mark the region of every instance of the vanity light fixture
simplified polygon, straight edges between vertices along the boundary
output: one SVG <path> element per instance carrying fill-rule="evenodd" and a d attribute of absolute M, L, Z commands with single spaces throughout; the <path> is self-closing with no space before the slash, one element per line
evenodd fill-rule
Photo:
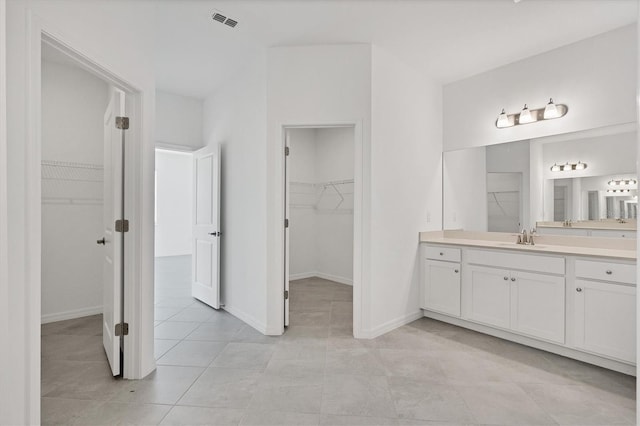
<path fill-rule="evenodd" d="M 628 193 L 631 191 L 628 189 L 607 189 L 607 193 Z"/>
<path fill-rule="evenodd" d="M 496 125 L 499 128 L 509 127 L 512 126 L 508 117 L 504 109 L 502 109 L 502 111 L 499 115 L 497 120 Z"/>
<path fill-rule="evenodd" d="M 529 109 L 528 108 L 527 104 L 525 104 L 519 115 L 519 118 L 518 123 L 521 124 L 525 124 L 533 122 L 534 120 Z"/>
<path fill-rule="evenodd" d="M 524 124 L 563 117 L 568 111 L 568 106 L 561 104 L 555 104 L 552 97 L 544 108 L 534 109 L 530 109 L 526 103 L 520 112 L 515 114 L 507 114 L 503 108 L 495 123 L 497 128 L 506 128 Z"/>
<path fill-rule="evenodd" d="M 557 108 L 551 97 L 549 101 L 544 110 L 543 117 L 545 119 L 550 119 L 557 118 L 559 117 L 559 113 Z"/>
<path fill-rule="evenodd" d="M 555 162 L 553 166 L 549 169 L 553 172 L 568 171 L 583 170 L 587 168 L 587 164 L 580 161 L 576 163 L 567 163 L 560 165 L 556 164 Z"/>
<path fill-rule="evenodd" d="M 608 185 L 611 186 L 630 185 L 636 185 L 638 180 L 634 179 L 613 179 L 608 182 Z"/>

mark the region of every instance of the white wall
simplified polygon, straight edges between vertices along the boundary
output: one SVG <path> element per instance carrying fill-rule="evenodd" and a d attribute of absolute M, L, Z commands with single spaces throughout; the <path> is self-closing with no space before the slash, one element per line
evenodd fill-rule
<path fill-rule="evenodd" d="M 4 369 L 2 381 L 12 385 L 8 398 L 3 399 L 0 424 L 36 424 L 40 422 L 40 261 L 40 196 L 37 171 L 40 154 L 38 147 L 29 143 L 36 135 L 28 129 L 29 112 L 35 95 L 29 88 L 39 89 L 28 81 L 31 48 L 39 49 L 39 39 L 33 45 L 29 29 L 44 25 L 49 33 L 53 33 L 86 57 L 106 66 L 142 92 L 141 123 L 144 129 L 140 142 L 135 148 L 135 179 L 139 184 L 140 196 L 134 200 L 137 216 L 132 224 L 135 228 L 130 234 L 143 250 L 134 260 L 139 267 L 137 283 L 141 289 L 130 302 L 137 305 L 135 317 L 128 318 L 132 325 L 127 341 L 136 343 L 129 347 L 138 354 L 140 362 L 125 364 L 125 371 L 131 372 L 133 377 L 146 375 L 154 368 L 153 345 L 153 115 L 154 107 L 153 34 L 153 5 L 146 2 L 130 3 L 123 15 L 121 4 L 96 0 L 79 2 L 71 0 L 7 1 L 6 29 L 7 33 L 7 105 L 12 106 L 7 111 L 8 244 L 12 248 L 8 255 L 8 279 L 12 284 L 8 289 L 8 316 L 11 320 L 8 340 L 12 344 L 5 347 L 8 369 Z M 150 325 L 149 333 L 139 337 L 137 327 L 141 322 Z M 140 216 L 149 219 L 141 223 Z M 31 182 L 27 176 L 35 177 Z"/>
<path fill-rule="evenodd" d="M 6 0 L 0 0 L 0 341 L 9 341 L 9 293 L 8 272 L 7 215 L 7 126 L 6 101 L 7 97 L 6 88 Z M 11 384 L 7 374 L 6 378 L 0 379 L 0 401 L 10 401 L 10 394 L 12 393 Z M 3 405 L 0 409 L 0 423 L 8 422 L 12 415 Z M 8 365 L 9 359 L 9 351 L 3 349 L 0 353 L 0 365 Z"/>
<path fill-rule="evenodd" d="M 163 150 L 156 150 L 156 177 L 157 181 L 156 200 L 155 248 L 155 257 L 187 255 L 192 254 L 192 217 L 193 201 L 192 197 L 193 187 L 193 154 Z"/>
<path fill-rule="evenodd" d="M 467 147 L 480 146 L 570 132 L 624 123 L 634 122 L 636 118 L 635 84 L 637 80 L 636 65 L 636 26 L 632 25 L 587 39 L 483 73 L 473 77 L 449 84 L 444 87 L 444 147 L 446 151 Z M 569 111 L 563 118 L 497 130 L 495 123 L 498 114 L 503 107 L 508 113 L 518 113 L 526 102 L 530 108 L 543 108 L 550 97 L 556 102 L 568 105 Z"/>
<path fill-rule="evenodd" d="M 419 275 L 418 232 L 441 229 L 442 173 L 441 164 L 442 142 L 441 88 L 421 72 L 405 64 L 389 52 L 373 46 L 372 69 L 371 234 L 370 315 L 367 332 L 372 338 L 422 316 L 419 306 Z"/>
<path fill-rule="evenodd" d="M 267 159 L 267 216 L 268 232 L 266 241 L 268 289 L 267 301 L 269 332 L 277 335 L 283 332 L 282 297 L 283 272 L 282 263 L 284 250 L 282 234 L 284 213 L 283 204 L 283 142 L 282 125 L 309 125 L 347 123 L 358 123 L 362 135 L 356 133 L 356 137 L 365 149 L 365 167 L 364 174 L 368 176 L 371 116 L 371 45 L 328 45 L 322 46 L 277 47 L 268 50 L 267 79 L 267 150 L 264 154 Z M 366 283 L 369 274 L 368 257 L 365 253 L 361 270 Z M 369 188 L 365 188 L 363 210 L 367 217 L 369 212 L 368 195 Z M 363 221 L 362 233 L 368 234 L 369 220 L 366 216 Z M 368 250 L 369 241 L 364 240 L 364 248 Z M 354 318 L 357 330 L 359 319 Z M 353 259 L 357 269 L 358 260 Z"/>
<path fill-rule="evenodd" d="M 155 125 L 155 139 L 157 145 L 167 147 L 183 147 L 187 150 L 194 150 L 204 146 L 203 129 L 203 100 L 156 90 L 156 99 L 155 112 L 156 116 Z"/>
<path fill-rule="evenodd" d="M 94 242 L 103 235 L 103 181 L 60 180 L 56 177 L 101 178 L 101 172 L 85 176 L 86 172 L 77 169 L 65 168 L 58 173 L 43 173 L 42 198 L 42 323 L 101 313 L 103 300 L 102 277 L 104 249 Z M 97 166 L 103 165 L 104 114 L 108 101 L 108 87 L 106 83 L 85 71 L 79 68 L 52 62 L 44 61 L 42 67 L 42 160 L 78 163 Z M 68 126 L 69 117 L 74 117 L 74 126 Z"/>
<path fill-rule="evenodd" d="M 267 256 L 266 168 L 267 158 L 266 135 L 266 57 L 259 56 L 223 88 L 206 99 L 204 105 L 204 134 L 207 145 L 221 143 L 221 149 L 221 296 L 227 310 L 263 333 L 267 332 L 266 304 L 267 292 L 266 266 Z"/>
<path fill-rule="evenodd" d="M 354 205 L 353 184 L 335 186 L 343 193 L 344 201 L 337 207 L 339 198 L 330 187 L 326 189 L 324 198 L 319 200 L 316 221 L 316 240 L 317 256 L 316 269 L 318 276 L 345 284 L 353 285 L 353 266 L 354 222 L 353 209 Z M 349 127 L 342 128 L 328 128 L 316 130 L 316 182 L 321 183 L 354 179 L 354 129 Z"/>
<path fill-rule="evenodd" d="M 353 184 L 337 185 L 345 200 L 340 204 L 340 197 L 331 186 L 325 188 L 322 184 L 332 181 L 353 180 L 354 162 L 354 129 L 350 127 L 341 128 L 289 129 L 291 153 L 288 159 L 290 166 L 290 213 L 290 280 L 315 276 L 351 285 L 353 281 Z"/>

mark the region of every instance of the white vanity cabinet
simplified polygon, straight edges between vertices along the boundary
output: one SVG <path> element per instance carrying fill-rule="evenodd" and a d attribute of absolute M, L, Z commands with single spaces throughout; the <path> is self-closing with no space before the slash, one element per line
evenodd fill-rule
<path fill-rule="evenodd" d="M 609 263 L 587 260 L 577 260 L 574 301 L 575 346 L 586 351 L 632 363 L 636 361 L 636 304 L 635 265 L 629 264 Z"/>
<path fill-rule="evenodd" d="M 636 261 L 630 256 L 609 257 L 579 254 L 585 248 L 577 246 L 573 249 L 541 245 L 512 248 L 504 241 L 486 243 L 488 247 L 479 246 L 474 240 L 462 239 L 467 244 L 421 243 L 421 305 L 425 316 L 488 334 L 630 374 L 635 374 L 636 346 Z"/>
<path fill-rule="evenodd" d="M 421 274 L 422 279 L 421 292 L 421 308 L 460 317 L 460 289 L 461 285 L 460 272 L 460 249 L 456 249 L 441 247 L 433 247 L 425 246 L 422 251 Z"/>
<path fill-rule="evenodd" d="M 470 320 L 505 329 L 513 332 L 564 344 L 565 336 L 565 277 L 500 268 L 472 265 L 468 265 L 465 269 L 464 301 L 465 305 L 463 316 Z M 497 253 L 492 254 L 496 256 L 501 256 Z"/>

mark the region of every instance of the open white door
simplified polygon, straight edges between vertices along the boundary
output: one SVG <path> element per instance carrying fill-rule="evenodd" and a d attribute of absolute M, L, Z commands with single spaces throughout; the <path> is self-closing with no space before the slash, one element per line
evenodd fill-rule
<path fill-rule="evenodd" d="M 289 327 L 289 292 L 290 288 L 289 283 L 290 245 L 289 223 L 290 209 L 290 193 L 289 162 L 289 145 L 290 141 L 288 130 L 285 130 L 285 155 L 284 159 L 285 165 L 285 207 L 284 205 L 285 212 L 284 245 L 285 249 L 284 261 L 284 325 Z"/>
<path fill-rule="evenodd" d="M 216 309 L 220 309 L 219 264 L 220 242 L 221 233 L 219 225 L 220 193 L 220 146 L 210 146 L 194 152 L 194 205 L 192 267 L 192 296 Z"/>
<path fill-rule="evenodd" d="M 110 88 L 110 99 L 104 117 L 104 237 L 97 242 L 104 245 L 103 284 L 104 291 L 103 308 L 103 345 L 114 376 L 121 374 L 121 361 L 120 357 L 121 341 L 120 337 L 116 336 L 116 325 L 121 323 L 123 306 L 122 294 L 123 250 L 123 232 L 116 232 L 115 222 L 123 217 L 123 146 L 122 139 L 124 130 L 117 128 L 116 117 L 125 116 L 125 97 L 124 93 L 114 88 Z"/>

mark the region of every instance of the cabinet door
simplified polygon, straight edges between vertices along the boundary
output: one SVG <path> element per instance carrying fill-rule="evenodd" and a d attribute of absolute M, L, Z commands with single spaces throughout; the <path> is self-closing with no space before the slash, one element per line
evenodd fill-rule
<path fill-rule="evenodd" d="M 423 297 L 423 308 L 440 312 L 456 316 L 460 316 L 460 264 L 456 263 L 428 260 L 424 260 L 423 267 L 424 286 Z"/>
<path fill-rule="evenodd" d="M 511 328 L 517 332 L 559 343 L 564 343 L 565 337 L 565 277 L 551 276 L 533 273 L 511 272 L 510 282 L 512 283 L 511 292 Z"/>
<path fill-rule="evenodd" d="M 636 361 L 636 287 L 582 280 L 576 280 L 575 307 L 576 347 L 602 355 L 633 363 Z"/>
<path fill-rule="evenodd" d="M 468 304 L 468 313 L 469 319 L 491 325 L 504 328 L 509 328 L 510 322 L 510 287 L 509 272 L 500 269 L 479 267 L 475 266 L 468 266 L 465 270 L 465 274 L 469 274 Z"/>

